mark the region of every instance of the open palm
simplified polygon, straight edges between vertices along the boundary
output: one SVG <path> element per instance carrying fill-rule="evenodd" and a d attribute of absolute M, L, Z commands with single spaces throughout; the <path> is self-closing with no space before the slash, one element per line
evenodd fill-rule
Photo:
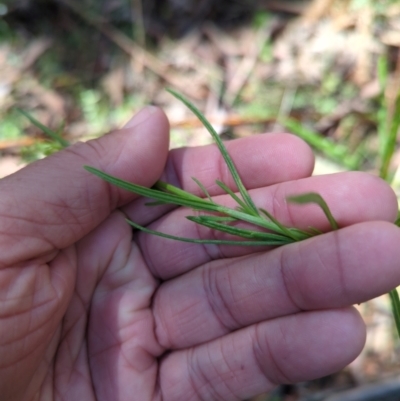
<path fill-rule="evenodd" d="M 198 178 L 213 196 L 225 200 L 214 180 L 219 179 L 235 189 L 216 146 L 168 151 L 168 124 L 163 113 L 154 108 L 146 108 L 123 129 L 85 144 L 77 144 L 0 181 L 0 400 L 130 400 L 153 401 L 240 400 L 273 388 L 278 383 L 299 381 L 323 376 L 341 368 L 357 356 L 364 343 L 365 332 L 363 322 L 351 305 L 384 293 L 400 283 L 399 251 L 400 231 L 390 223 L 396 217 L 397 203 L 392 191 L 379 179 L 358 172 L 308 178 L 313 168 L 313 157 L 307 146 L 291 135 L 262 135 L 230 142 L 228 148 L 245 183 L 257 205 L 268 210 L 284 223 L 303 228 L 311 225 L 327 231 L 329 225 L 318 208 L 286 205 L 286 196 L 312 190 L 321 193 L 330 206 L 342 230 L 276 249 L 189 244 L 132 232 L 125 218 L 170 234 L 198 238 L 209 238 L 214 234 L 184 219 L 187 210 L 162 206 L 149 208 L 132 194 L 113 187 L 84 171 L 83 165 L 88 164 L 129 181 L 150 186 L 160 177 L 189 191 L 199 191 L 191 176 Z"/>

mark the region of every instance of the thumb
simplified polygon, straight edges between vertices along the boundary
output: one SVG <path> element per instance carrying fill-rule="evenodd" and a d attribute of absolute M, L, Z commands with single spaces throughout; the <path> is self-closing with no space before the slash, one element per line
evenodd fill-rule
<path fill-rule="evenodd" d="M 167 158 L 168 148 L 168 122 L 164 113 L 156 107 L 149 106 L 142 110 L 122 129 L 85 143 L 78 143 L 42 160 L 35 162 L 14 174 L 0 180 L 0 266 L 6 266 L 46 254 L 54 250 L 65 248 L 78 240 L 98 225 L 116 208 L 134 199 L 135 195 L 109 185 L 83 169 L 83 165 L 90 165 L 108 173 L 144 186 L 151 186 L 160 176 Z"/>

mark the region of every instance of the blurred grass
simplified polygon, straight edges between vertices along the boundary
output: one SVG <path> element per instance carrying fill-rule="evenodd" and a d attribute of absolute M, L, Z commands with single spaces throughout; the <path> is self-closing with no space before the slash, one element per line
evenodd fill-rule
<path fill-rule="evenodd" d="M 112 62 L 120 57 L 121 50 L 116 47 L 97 30 L 66 9 L 49 1 L 48 11 L 43 13 L 43 21 L 26 21 L 15 11 L 0 20 L 0 42 L 13 46 L 17 50 L 39 35 L 46 35 L 51 31 L 57 44 L 41 55 L 32 67 L 32 73 L 44 88 L 55 89 L 65 98 L 69 108 L 66 115 L 61 117 L 67 127 L 77 121 L 86 126 L 86 131 L 98 135 L 123 123 L 132 112 L 154 99 L 145 86 L 135 85 L 124 93 L 123 104 L 114 104 L 100 82 L 105 74 L 113 67 Z M 381 102 L 372 100 L 367 104 L 370 108 L 367 124 L 364 116 L 350 113 L 339 122 L 342 137 L 322 138 L 332 135 L 314 128 L 317 121 L 332 114 L 342 103 L 357 96 L 360 89 L 332 65 L 318 83 L 312 84 L 296 83 L 293 102 L 286 119 L 281 120 L 284 126 L 300 135 L 318 151 L 347 168 L 353 169 L 362 168 L 365 161 L 376 166 L 379 151 L 365 138 L 374 131 L 382 130 Z M 241 90 L 232 110 L 244 117 L 273 118 L 280 114 L 282 98 L 287 87 L 286 82 L 270 77 L 263 79 L 255 71 Z M 26 132 L 28 126 L 21 121 L 11 107 L 0 108 L 0 140 L 14 139 Z M 351 0 L 351 9 L 370 8 L 378 27 L 384 25 L 387 7 L 397 2 L 386 0 L 378 3 L 367 0 Z M 133 20 L 121 13 L 129 2 L 121 2 L 121 7 L 107 14 L 106 18 L 126 35 L 131 36 L 138 30 L 132 29 Z M 266 26 L 274 17 L 273 13 L 262 10 L 253 12 L 251 26 L 255 29 Z M 257 57 L 261 63 L 268 64 L 274 61 L 273 40 L 267 39 Z M 101 7 L 87 1 L 81 4 L 82 8 L 94 18 L 98 18 Z M 17 96 L 13 100 L 18 106 L 31 111 L 35 116 L 35 105 Z M 163 41 L 154 37 L 150 42 L 156 54 Z M 350 138 L 352 132 L 359 130 L 364 124 L 365 128 L 359 139 Z M 143 70 L 143 80 L 154 81 L 154 76 Z M 358 156 L 350 157 L 359 147 L 363 148 L 363 158 Z M 270 128 L 257 124 L 251 132 Z M 129 63 L 129 58 L 122 54 L 122 63 Z M 54 30 L 53 22 L 62 21 Z M 26 32 L 20 31 L 25 22 Z M 162 82 L 154 83 L 162 89 Z M 351 149 L 345 153 L 344 147 Z"/>

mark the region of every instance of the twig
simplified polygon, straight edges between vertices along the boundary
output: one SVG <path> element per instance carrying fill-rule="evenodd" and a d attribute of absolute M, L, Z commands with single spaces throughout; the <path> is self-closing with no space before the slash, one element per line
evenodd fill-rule
<path fill-rule="evenodd" d="M 226 93 L 225 91 L 224 98 L 225 102 L 229 105 L 233 105 L 239 94 L 255 67 L 257 63 L 260 54 L 264 46 L 266 41 L 270 35 L 270 30 L 268 30 L 263 26 L 258 29 L 251 41 L 252 45 L 249 45 L 247 54 L 245 54 L 238 66 L 231 79 L 227 84 Z"/>
<path fill-rule="evenodd" d="M 170 84 L 189 96 L 197 100 L 202 99 L 201 92 L 194 88 L 193 87 L 193 82 L 179 76 L 179 78 L 167 73 L 169 66 L 165 63 L 144 49 L 123 33 L 115 28 L 105 20 L 98 16 L 94 17 L 90 16 L 84 11 L 73 0 L 59 0 L 88 23 L 100 31 L 125 52 L 132 57 L 140 57 L 147 68 Z"/>
<path fill-rule="evenodd" d="M 32 145 L 37 142 L 41 140 L 40 139 L 28 137 L 23 137 L 18 139 L 12 140 L 6 140 L 0 141 L 0 150 L 7 150 L 13 148 L 18 148 Z"/>
<path fill-rule="evenodd" d="M 262 124 L 270 123 L 275 121 L 275 118 L 251 117 L 245 117 L 233 115 L 229 115 L 222 118 L 217 116 L 206 117 L 212 125 L 220 125 L 232 127 L 245 125 Z M 171 128 L 197 128 L 203 126 L 201 122 L 196 118 L 185 118 L 187 119 L 176 121 L 170 121 Z"/>

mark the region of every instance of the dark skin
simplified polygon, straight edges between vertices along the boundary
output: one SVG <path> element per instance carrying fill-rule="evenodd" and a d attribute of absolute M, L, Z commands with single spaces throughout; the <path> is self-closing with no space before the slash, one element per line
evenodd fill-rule
<path fill-rule="evenodd" d="M 385 293 L 400 283 L 400 230 L 392 224 L 397 213 L 397 202 L 392 190 L 382 181 L 364 173 L 348 173 L 312 178 L 313 156 L 308 146 L 292 135 L 261 135 L 229 142 L 227 147 L 256 204 L 272 212 L 281 222 L 301 228 L 313 226 L 329 232 L 325 217 L 317 207 L 289 205 L 285 200 L 288 195 L 312 191 L 319 192 L 328 203 L 341 228 L 306 241 L 274 249 L 228 246 L 204 246 L 173 241 L 132 231 L 125 218 L 171 234 L 197 238 L 210 238 L 213 234 L 194 225 L 183 218 L 190 211 L 165 207 L 148 208 L 135 195 L 111 186 L 83 170 L 83 165 L 90 165 L 129 181 L 150 187 L 159 177 L 199 195 L 199 190 L 190 177 L 197 177 L 218 201 L 229 202 L 214 182 L 219 178 L 234 189 L 233 183 L 216 147 L 183 148 L 168 152 L 168 121 L 160 109 L 150 108 L 144 110 L 123 129 L 84 144 L 78 144 L 33 164 L 0 181 L 0 400 L 129 400 L 154 401 L 241 400 L 271 389 L 278 384 L 313 379 L 340 370 L 359 354 L 365 342 L 365 326 L 357 311 L 351 306 Z"/>

